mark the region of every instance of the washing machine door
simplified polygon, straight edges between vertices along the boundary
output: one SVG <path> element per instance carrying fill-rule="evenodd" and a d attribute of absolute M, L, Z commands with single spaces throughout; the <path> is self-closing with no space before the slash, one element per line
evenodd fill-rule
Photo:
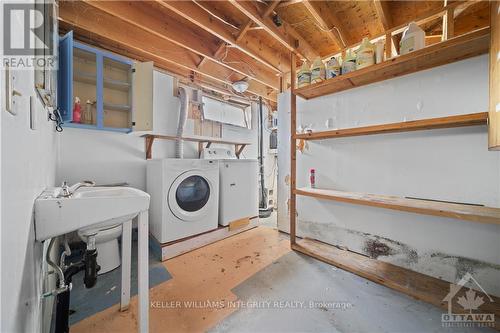
<path fill-rule="evenodd" d="M 190 170 L 177 177 L 170 187 L 168 195 L 168 206 L 174 215 L 181 220 L 186 221 L 195 221 L 204 217 L 207 211 L 213 204 L 214 197 L 213 184 L 206 178 L 201 170 Z"/>

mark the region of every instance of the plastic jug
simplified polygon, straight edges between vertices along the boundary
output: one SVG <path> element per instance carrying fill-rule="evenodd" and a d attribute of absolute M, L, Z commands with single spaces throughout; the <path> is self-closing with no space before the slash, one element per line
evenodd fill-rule
<path fill-rule="evenodd" d="M 316 58 L 312 66 L 311 71 L 311 83 L 317 83 L 322 81 L 325 80 L 325 66 L 321 59 L 319 58 L 320 57 Z"/>
<path fill-rule="evenodd" d="M 351 50 L 349 49 L 346 53 L 345 59 L 343 60 L 342 65 L 342 75 L 343 75 L 356 70 L 356 58 L 353 54 Z"/>
<path fill-rule="evenodd" d="M 425 47 L 425 33 L 415 22 L 411 22 L 408 27 L 403 33 L 402 38 L 400 42 L 400 54 L 402 55 Z"/>
<path fill-rule="evenodd" d="M 372 65 L 375 64 L 375 46 L 371 43 L 369 41 L 367 37 L 363 38 L 362 42 L 357 52 L 356 59 L 356 69 L 361 69 Z"/>
<path fill-rule="evenodd" d="M 335 57 L 332 57 L 326 64 L 326 79 L 330 79 L 338 76 L 341 75 L 341 67 L 339 63 Z"/>
<path fill-rule="evenodd" d="M 306 62 L 304 62 L 301 67 L 297 74 L 297 78 L 298 88 L 300 88 L 310 84 L 311 82 L 311 72 Z"/>

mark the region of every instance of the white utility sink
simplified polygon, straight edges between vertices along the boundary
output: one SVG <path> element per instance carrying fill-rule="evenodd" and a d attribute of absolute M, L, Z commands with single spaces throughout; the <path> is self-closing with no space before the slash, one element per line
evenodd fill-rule
<path fill-rule="evenodd" d="M 41 241 L 81 229 L 89 229 L 114 225 L 123 223 L 137 216 L 139 212 L 148 210 L 150 197 L 147 193 L 133 188 L 125 187 L 81 187 L 69 197 L 57 197 L 61 192 L 61 188 L 55 188 L 44 191 L 35 201 L 35 212 L 36 240 Z"/>
<path fill-rule="evenodd" d="M 131 219 L 137 216 L 138 232 L 138 289 L 139 305 L 138 309 L 139 329 L 140 333 L 147 333 L 149 325 L 149 307 L 148 234 L 148 213 L 150 198 L 149 194 L 133 188 L 125 187 L 78 187 L 79 183 L 70 188 L 54 188 L 44 191 L 35 201 L 35 232 L 37 242 L 78 230 L 82 231 L 121 224 L 122 228 L 121 279 L 121 294 L 120 309 L 123 311 L 127 310 L 130 302 L 131 245 L 132 233 L 132 223 Z M 86 186 L 94 182 L 85 181 Z M 74 188 L 79 188 L 74 191 L 66 191 Z"/>

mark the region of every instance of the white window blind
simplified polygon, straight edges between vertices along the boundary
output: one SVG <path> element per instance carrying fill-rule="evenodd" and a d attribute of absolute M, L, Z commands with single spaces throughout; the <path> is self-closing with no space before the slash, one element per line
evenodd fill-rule
<path fill-rule="evenodd" d="M 222 123 L 229 124 L 241 127 L 250 128 L 251 120 L 251 111 L 250 106 L 241 106 L 224 102 L 205 96 L 202 97 L 203 105 L 203 114 L 205 119 L 215 121 Z"/>

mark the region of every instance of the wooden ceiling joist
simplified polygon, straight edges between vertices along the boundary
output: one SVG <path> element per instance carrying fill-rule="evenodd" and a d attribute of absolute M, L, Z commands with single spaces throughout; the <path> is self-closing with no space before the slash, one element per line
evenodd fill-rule
<path fill-rule="evenodd" d="M 146 4 L 135 1 L 95 1 L 83 0 L 86 4 L 116 17 L 143 30 L 148 33 L 158 36 L 199 55 L 209 60 L 275 89 L 279 90 L 279 81 L 275 74 L 269 71 L 268 69 L 264 70 L 259 66 L 251 66 L 251 73 L 245 62 L 253 61 L 250 59 L 245 59 L 246 55 L 242 54 L 238 55 L 239 61 L 228 61 L 230 64 L 218 59 L 218 49 L 215 53 L 210 47 L 209 42 L 199 37 L 181 25 L 172 18 L 168 18 L 168 24 L 165 23 L 166 18 L 159 12 L 154 10 Z"/>
<path fill-rule="evenodd" d="M 218 20 L 214 19 L 205 11 L 191 1 L 169 1 L 155 0 L 162 6 L 168 9 L 227 43 L 237 48 L 261 63 L 280 74 L 288 70 L 290 65 L 286 57 L 282 57 L 272 48 L 266 45 L 260 44 L 258 39 L 249 36 L 245 36 L 240 41 L 236 41 L 234 31 L 229 30 L 227 26 Z"/>
<path fill-rule="evenodd" d="M 95 10 L 89 10 L 88 6 L 80 2 L 61 2 L 59 10 L 60 20 L 73 29 L 78 29 L 80 33 L 85 34 L 91 38 L 95 35 L 103 37 L 108 40 L 115 41 L 125 48 L 132 49 L 136 53 L 143 55 L 146 59 L 150 59 L 157 62 L 159 58 L 163 62 L 168 62 L 173 64 L 188 71 L 192 71 L 216 81 L 224 84 L 231 85 L 231 81 L 226 78 L 233 76 L 233 71 L 214 63 L 200 70 L 197 65 L 201 59 L 199 55 L 189 51 L 171 42 L 152 34 L 145 35 L 143 30 L 131 24 L 125 22 L 109 14 Z M 276 92 L 270 93 L 265 85 L 255 81 L 249 81 L 249 92 L 267 99 L 275 99 Z M 242 79 L 244 76 L 235 77 L 235 79 Z"/>
<path fill-rule="evenodd" d="M 242 29 L 241 29 L 236 37 L 235 41 L 237 43 L 241 42 L 247 32 L 248 31 L 252 28 L 253 22 L 253 21 L 249 19 Z M 279 0 L 273 0 L 266 10 L 263 14 L 263 18 L 271 14 L 275 8 L 280 2 Z M 219 56 L 221 52 L 228 45 L 224 42 L 219 45 L 213 56 L 217 57 Z M 200 67 L 203 65 L 207 58 L 203 58 L 198 67 Z"/>
<path fill-rule="evenodd" d="M 320 25 L 322 29 L 328 36 L 331 40 L 337 44 L 339 48 L 343 49 L 347 46 L 346 41 L 351 41 L 351 38 L 347 32 L 347 30 L 343 29 L 340 20 L 336 16 L 331 10 L 326 3 L 318 1 L 303 0 L 303 4 L 316 22 Z"/>
<path fill-rule="evenodd" d="M 282 22 L 281 26 L 277 27 L 269 17 L 263 17 L 251 1 L 244 1 L 228 0 L 232 4 L 259 26 L 261 27 L 275 39 L 278 41 L 289 50 L 295 53 L 301 57 L 310 61 L 313 61 L 318 55 L 317 51 L 313 49 L 305 39 L 299 34 L 286 22 Z"/>
<path fill-rule="evenodd" d="M 388 1 L 378 0 L 374 0 L 374 3 L 377 15 L 384 30 L 388 30 L 392 28 L 393 24 L 392 18 L 389 9 L 389 5 Z"/>

